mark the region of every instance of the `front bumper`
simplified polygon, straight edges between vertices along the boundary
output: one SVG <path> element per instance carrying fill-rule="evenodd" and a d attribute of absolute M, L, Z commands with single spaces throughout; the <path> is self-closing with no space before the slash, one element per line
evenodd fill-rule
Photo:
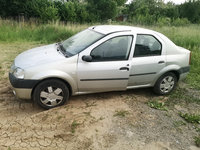
<path fill-rule="evenodd" d="M 39 81 L 40 80 L 34 80 L 24 79 L 20 79 L 16 78 L 13 74 L 9 73 L 9 79 L 11 84 L 13 88 L 13 90 L 17 98 L 24 99 L 31 99 L 31 94 L 32 90 L 36 85 Z"/>
<path fill-rule="evenodd" d="M 12 88 L 13 90 L 14 95 L 18 98 L 21 99 L 31 99 L 31 97 L 32 89 L 28 89 L 16 88 Z"/>

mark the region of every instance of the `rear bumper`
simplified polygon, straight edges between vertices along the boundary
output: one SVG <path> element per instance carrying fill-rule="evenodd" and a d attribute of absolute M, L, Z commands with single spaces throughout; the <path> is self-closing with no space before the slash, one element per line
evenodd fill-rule
<path fill-rule="evenodd" d="M 181 80 L 185 79 L 187 75 L 189 72 L 184 73 L 180 74 L 179 80 Z"/>
<path fill-rule="evenodd" d="M 184 67 L 179 70 L 180 77 L 179 80 L 181 80 L 185 79 L 190 70 L 190 66 L 186 66 L 188 67 Z"/>
<path fill-rule="evenodd" d="M 190 66 L 186 66 L 188 67 L 183 67 L 180 69 L 178 71 L 180 75 L 182 74 L 189 73 L 190 69 Z"/>

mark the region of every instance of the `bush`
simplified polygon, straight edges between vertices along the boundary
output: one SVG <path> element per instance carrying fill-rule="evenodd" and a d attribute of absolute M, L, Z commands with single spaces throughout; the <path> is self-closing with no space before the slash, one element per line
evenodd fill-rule
<path fill-rule="evenodd" d="M 134 24 L 147 25 L 151 25 L 155 24 L 156 21 L 155 16 L 151 15 L 145 15 L 147 16 L 141 15 L 137 15 L 129 19 L 129 23 L 130 22 Z"/>
<path fill-rule="evenodd" d="M 159 26 L 170 26 L 171 22 L 171 19 L 167 17 L 161 17 L 159 18 L 158 19 L 158 20 L 156 24 Z"/>
<path fill-rule="evenodd" d="M 182 19 L 178 18 L 176 19 L 174 19 L 171 23 L 171 25 L 176 26 L 185 26 L 191 23 L 190 22 L 187 18 L 180 18 Z"/>
<path fill-rule="evenodd" d="M 44 22 L 55 20 L 59 19 L 58 13 L 58 9 L 55 6 L 53 2 L 46 0 L 34 0 L 29 2 L 31 6 L 32 10 L 32 13 L 36 15 L 34 16 L 39 16 L 40 19 Z"/>

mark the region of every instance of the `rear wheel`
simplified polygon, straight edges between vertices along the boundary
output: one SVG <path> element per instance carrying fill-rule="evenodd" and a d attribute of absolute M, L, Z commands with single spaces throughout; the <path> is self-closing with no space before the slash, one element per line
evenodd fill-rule
<path fill-rule="evenodd" d="M 165 74 L 160 77 L 157 81 L 154 87 L 154 92 L 160 95 L 164 95 L 168 94 L 173 91 L 173 90 L 175 87 L 177 83 L 177 78 L 175 74 L 171 72 L 169 72 Z"/>
<path fill-rule="evenodd" d="M 51 80 L 46 80 L 42 82 L 36 87 L 34 92 L 33 95 L 34 100 L 38 103 L 37 104 L 46 109 L 48 109 L 63 105 L 69 98 L 69 90 L 67 86 L 62 81 L 54 79 L 49 79 Z"/>

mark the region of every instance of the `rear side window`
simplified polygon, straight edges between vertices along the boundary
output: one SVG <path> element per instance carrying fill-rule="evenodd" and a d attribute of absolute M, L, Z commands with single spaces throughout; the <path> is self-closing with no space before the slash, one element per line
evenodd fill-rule
<path fill-rule="evenodd" d="M 137 35 L 136 43 L 134 52 L 134 56 L 132 57 L 137 57 L 154 56 L 161 55 L 162 50 L 162 46 L 161 44 L 154 36 L 150 35 Z"/>

